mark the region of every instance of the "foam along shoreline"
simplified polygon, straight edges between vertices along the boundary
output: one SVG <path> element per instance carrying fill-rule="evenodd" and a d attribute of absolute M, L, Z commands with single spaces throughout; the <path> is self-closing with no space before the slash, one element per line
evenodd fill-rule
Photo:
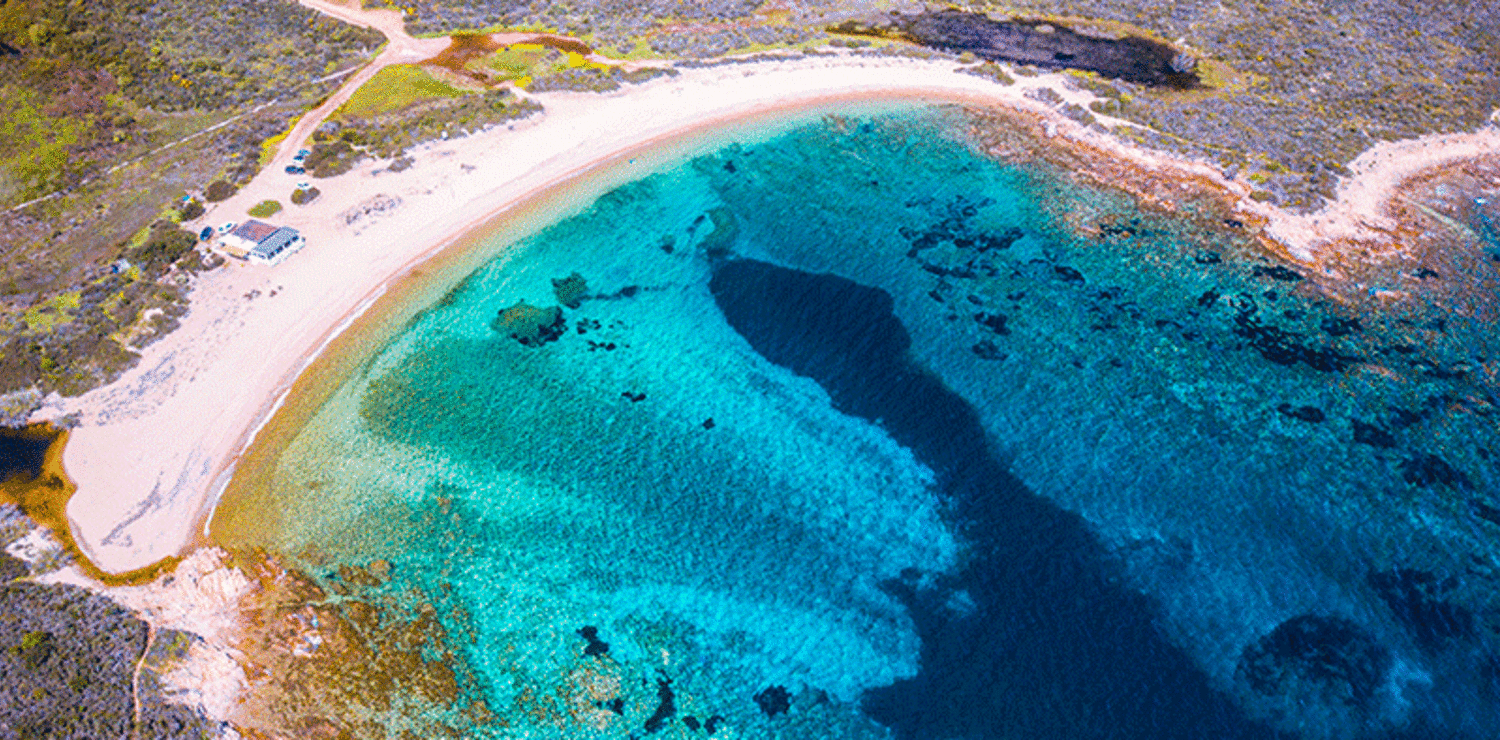
<path fill-rule="evenodd" d="M 66 510 L 79 547 L 102 570 L 123 574 L 187 550 L 243 452 L 324 347 L 403 276 L 492 218 L 526 219 L 529 205 L 568 182 L 585 183 L 586 191 L 569 186 L 567 201 L 577 207 L 606 188 L 644 175 L 665 142 L 695 137 L 756 116 L 863 100 L 904 99 L 1003 107 L 1044 117 L 1047 131 L 1169 176 L 1220 183 L 1226 193 L 1298 241 L 1285 244 L 1293 255 L 1309 254 L 1321 230 L 1249 200 L 1249 182 L 1226 182 L 1218 168 L 1145 151 L 1081 126 L 1025 94 L 1030 88 L 1051 87 L 1071 103 L 1091 100 L 1059 74 L 1024 77 L 1007 86 L 979 76 L 956 73 L 957 62 L 890 56 L 841 54 L 683 70 L 681 74 L 606 94 L 557 92 L 535 95 L 546 107 L 545 114 L 459 139 L 432 143 L 413 150 L 414 166 L 396 174 L 368 161 L 347 174 L 318 182 L 323 195 L 311 205 L 290 207 L 274 220 L 306 235 L 308 247 L 274 268 L 236 263 L 201 277 L 179 330 L 145 350 L 140 364 L 115 383 L 75 399 L 52 399 L 34 418 L 51 420 L 73 412 L 81 420 L 64 452 L 63 465 L 78 488 Z M 210 210 L 209 222 L 240 221 L 253 202 L 292 190 L 292 179 L 270 166 L 235 196 Z M 1356 203 L 1350 212 L 1378 211 L 1379 204 Z M 1129 124 L 1100 117 L 1105 126 Z M 626 161 L 639 153 L 642 164 Z"/>

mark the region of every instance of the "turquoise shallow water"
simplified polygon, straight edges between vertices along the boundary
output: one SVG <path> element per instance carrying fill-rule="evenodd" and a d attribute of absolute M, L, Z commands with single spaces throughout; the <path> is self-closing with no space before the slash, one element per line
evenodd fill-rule
<path fill-rule="evenodd" d="M 511 723 L 499 736 L 557 737 L 702 734 L 747 737 L 1476 737 L 1500 719 L 1494 583 L 1500 496 L 1495 496 L 1492 308 L 1481 301 L 1453 311 L 1435 283 L 1392 305 L 1349 297 L 1257 252 L 1243 229 L 1192 209 L 1172 217 L 1141 212 L 1125 197 L 1080 186 L 1041 165 L 1002 165 L 975 155 L 956 111 L 918 109 L 830 116 L 783 134 L 754 136 L 617 189 L 469 276 L 371 359 L 288 444 L 272 474 L 284 525 L 266 543 L 291 553 L 315 545 L 325 562 L 393 561 L 392 593 L 422 593 L 454 633 L 466 634 L 464 687 Z M 554 341 L 528 347 L 494 328 L 495 315 L 518 302 L 555 305 L 553 280 L 578 272 L 589 287 Z M 582 673 L 619 680 L 590 694 Z M 567 710 L 535 712 L 541 694 Z"/>

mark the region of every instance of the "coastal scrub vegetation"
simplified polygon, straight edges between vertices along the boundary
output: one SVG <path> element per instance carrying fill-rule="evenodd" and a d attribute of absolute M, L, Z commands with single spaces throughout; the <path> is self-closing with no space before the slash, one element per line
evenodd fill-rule
<path fill-rule="evenodd" d="M 1374 144 L 1432 133 L 1466 131 L 1483 125 L 1500 95 L 1494 60 L 1500 59 L 1500 23 L 1487 0 L 1464 0 L 1440 4 L 1377 2 L 1329 8 L 1327 4 L 1295 0 L 1274 0 L 1232 10 L 1217 2 L 1158 3 L 1118 0 L 1091 3 L 1084 18 L 1073 16 L 1078 9 L 1049 0 L 978 4 L 993 13 L 1060 20 L 1082 30 L 1112 37 L 1128 30 L 1177 41 L 1196 54 L 1204 87 L 1187 91 L 1154 90 L 1114 80 L 1089 87 L 1107 98 L 1103 111 L 1153 128 L 1140 139 L 1146 145 L 1215 161 L 1228 170 L 1254 176 L 1265 200 L 1301 211 L 1314 208 L 1333 193 L 1336 180 L 1357 155 Z"/>
<path fill-rule="evenodd" d="M 1022 21 L 1041 29 L 1066 28 L 1091 38 L 1118 39 L 1130 36 L 1178 47 L 1196 67 L 1199 84 L 1178 91 L 1082 74 L 1073 79 L 1104 98 L 1095 111 L 1150 127 L 1120 132 L 1148 146 L 1215 161 L 1229 172 L 1255 177 L 1260 199 L 1298 210 L 1314 209 L 1327 197 L 1353 157 L 1378 142 L 1482 126 L 1500 95 L 1494 60 L 1500 59 L 1500 24 L 1487 0 L 1463 0 L 1445 4 L 1363 3 L 1330 10 L 1325 3 L 1283 0 L 1231 7 L 1205 0 L 1165 4 L 1131 0 L 1105 0 L 1080 7 L 1051 0 L 1020 0 L 1002 3 L 985 0 L 967 5 L 978 17 Z M 845 46 L 854 38 L 840 29 L 882 19 L 889 6 L 865 0 L 823 0 L 786 7 L 751 0 L 667 1 L 626 8 L 610 0 L 559 0 L 537 3 L 494 0 L 366 0 L 366 6 L 399 8 L 411 30 L 421 33 L 523 28 L 574 34 L 605 54 L 694 59 L 829 40 Z M 568 79 L 588 83 L 587 76 L 574 74 Z"/>
<path fill-rule="evenodd" d="M 405 14 L 409 31 L 426 34 L 465 31 L 515 30 L 522 29 L 555 32 L 589 39 L 592 46 L 605 54 L 625 58 L 707 58 L 735 52 L 749 52 L 789 46 L 824 37 L 820 27 L 829 17 L 874 11 L 878 5 L 867 1 L 798 3 L 793 10 L 784 8 L 764 9 L 762 0 L 662 0 L 641 4 L 623 4 L 615 0 L 573 0 L 533 3 L 504 0 L 366 0 L 365 6 L 398 9 Z"/>
<path fill-rule="evenodd" d="M 420 102 L 435 99 L 462 96 L 465 92 L 433 77 L 429 72 L 417 65 L 402 64 L 385 67 L 358 89 L 341 107 L 341 112 L 347 116 L 373 116 L 400 110 Z"/>
<path fill-rule="evenodd" d="M 111 600 L 72 585 L 30 583 L 27 564 L 0 553 L 0 677 L 0 714 L 4 719 L 2 727 L 20 737 L 88 740 L 109 737 L 138 737 L 156 740 L 194 740 L 218 736 L 218 726 L 192 707 L 166 702 L 155 672 L 142 662 L 148 657 L 149 631 L 146 624 Z M 140 665 L 143 691 L 137 691 L 132 682 Z M 4 506 L 4 519 L 15 520 L 14 507 Z"/>
<path fill-rule="evenodd" d="M 6 120 L 0 123 L 0 325 L 7 327 L 0 345 L 0 394 L 24 388 L 77 393 L 112 378 L 134 361 L 134 344 L 159 336 L 185 309 L 186 277 L 207 263 L 185 256 L 169 263 L 181 268 L 154 273 L 120 265 L 156 231 L 149 226 L 158 220 L 189 221 L 204 217 L 204 204 L 226 196 L 258 170 L 261 145 L 339 83 L 327 78 L 372 56 L 384 39 L 374 31 L 350 27 L 297 4 L 272 0 L 210 0 L 189 4 L 141 0 L 11 0 L 0 4 L 0 99 L 6 100 Z M 185 195 L 212 184 L 211 198 L 183 200 Z"/>
<path fill-rule="evenodd" d="M 464 135 L 528 116 L 542 109 L 535 101 L 518 97 L 509 90 L 493 86 L 516 78 L 469 71 L 470 67 L 481 69 L 491 49 L 481 49 L 477 61 L 469 54 L 443 60 L 438 64 L 392 66 L 371 78 L 313 134 L 313 146 L 303 165 L 313 177 L 330 177 L 347 171 L 364 157 L 400 159 L 407 148 L 426 141 Z"/>
<path fill-rule="evenodd" d="M 148 632 L 145 624 L 107 598 L 70 585 L 32 583 L 17 579 L 26 566 L 5 555 L 5 585 L 0 585 L 0 675 L 7 677 L 0 685 L 0 714 L 5 717 L 4 727 L 23 737 L 88 740 L 107 737 L 139 737 L 154 740 L 199 740 L 218 736 L 218 725 L 189 706 L 166 701 L 155 672 L 142 668 L 141 677 L 144 690 L 138 694 L 131 685 L 137 664 L 144 659 Z"/>
<path fill-rule="evenodd" d="M 303 205 L 308 204 L 316 200 L 321 193 L 319 189 L 315 187 L 309 187 L 305 189 L 299 188 L 293 191 L 290 196 L 290 201 L 295 205 Z"/>
<path fill-rule="evenodd" d="M 438 56 L 419 65 L 392 65 L 370 79 L 320 127 L 313 137 L 314 144 L 304 166 L 313 177 L 330 177 L 347 171 L 365 156 L 394 159 L 391 169 L 397 172 L 410 164 L 403 156 L 409 147 L 431 140 L 462 136 L 529 116 L 541 110 L 539 103 L 510 91 L 505 84 L 533 92 L 552 90 L 605 91 L 675 73 L 675 69 L 647 67 L 629 71 L 587 58 L 589 47 L 572 40 L 540 35 L 532 42 L 501 45 L 482 35 L 456 34 L 452 45 Z"/>

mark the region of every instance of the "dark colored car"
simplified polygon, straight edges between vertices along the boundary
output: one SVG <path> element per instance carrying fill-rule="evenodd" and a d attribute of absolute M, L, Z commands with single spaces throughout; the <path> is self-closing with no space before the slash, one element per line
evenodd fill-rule
<path fill-rule="evenodd" d="M 200 241 L 206 241 L 211 238 L 214 232 L 213 227 L 209 226 L 202 229 L 199 234 Z"/>
<path fill-rule="evenodd" d="M 285 167 L 285 173 L 295 175 L 305 174 L 305 168 L 295 165 L 289 165 Z"/>

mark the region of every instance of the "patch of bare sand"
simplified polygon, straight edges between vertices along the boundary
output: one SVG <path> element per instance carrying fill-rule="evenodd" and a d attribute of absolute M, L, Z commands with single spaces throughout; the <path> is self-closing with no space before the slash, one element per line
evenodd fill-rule
<path fill-rule="evenodd" d="M 242 608 L 260 589 L 241 570 L 230 564 L 226 553 L 216 548 L 202 548 L 182 560 L 174 569 L 146 584 L 127 586 L 104 586 L 71 566 L 38 579 L 45 582 L 68 583 L 99 593 L 130 609 L 150 625 L 153 639 L 159 639 L 165 630 L 188 632 L 202 639 L 188 642 L 185 653 L 161 676 L 164 694 L 169 700 L 200 707 L 209 718 L 222 721 L 230 717 L 249 684 L 241 664 Z"/>

